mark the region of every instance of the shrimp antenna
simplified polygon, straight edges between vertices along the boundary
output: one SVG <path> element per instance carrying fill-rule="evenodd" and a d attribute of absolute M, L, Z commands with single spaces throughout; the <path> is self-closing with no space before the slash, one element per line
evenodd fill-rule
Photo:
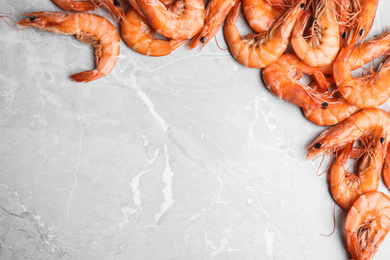
<path fill-rule="evenodd" d="M 336 229 L 336 219 L 335 212 L 336 206 L 336 202 L 332 203 L 334 204 L 333 209 L 332 216 L 333 214 L 333 229 L 331 233 L 329 234 L 320 234 L 323 236 L 328 237 L 334 234 L 334 233 Z"/>
<path fill-rule="evenodd" d="M 17 21 L 15 21 L 15 20 L 11 18 L 11 14 L 3 12 L 0 12 L 0 18 L 9 26 L 14 29 L 19 30 L 26 30 L 31 28 L 19 28 L 9 23 L 7 20 L 8 19 L 15 23 L 16 25 Z"/>
<path fill-rule="evenodd" d="M 217 37 L 215 35 L 214 38 L 217 46 L 220 50 L 224 51 L 228 50 L 228 47 L 224 48 L 221 48 L 219 44 L 218 43 Z M 203 49 L 204 44 L 202 47 Z"/>

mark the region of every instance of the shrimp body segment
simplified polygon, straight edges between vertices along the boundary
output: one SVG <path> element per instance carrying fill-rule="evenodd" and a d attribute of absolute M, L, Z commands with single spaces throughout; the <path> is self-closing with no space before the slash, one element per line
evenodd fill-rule
<path fill-rule="evenodd" d="M 257 68 L 263 68 L 275 61 L 281 56 L 287 47 L 293 26 L 301 13 L 302 13 L 306 6 L 306 0 L 299 0 L 295 6 L 281 17 L 271 30 L 267 33 L 258 35 L 248 35 L 242 38 L 236 26 L 236 22 L 240 14 L 241 5 L 241 1 L 237 1 L 235 5 L 228 15 L 223 28 L 224 38 L 233 57 L 240 63 L 248 67 Z"/>
<path fill-rule="evenodd" d="M 206 9 L 204 25 L 197 35 L 193 37 L 188 46 L 191 49 L 195 48 L 198 44 L 202 43 L 204 47 L 207 44 L 219 30 L 229 12 L 234 5 L 237 0 L 210 0 L 207 5 Z"/>
<path fill-rule="evenodd" d="M 96 9 L 100 6 L 93 1 L 83 1 L 63 0 L 53 0 L 51 1 L 57 5 L 57 6 L 66 11 L 86 12 L 95 10 Z"/>
<path fill-rule="evenodd" d="M 381 142 L 382 129 L 379 129 L 368 136 L 364 136 L 362 139 L 365 146 L 359 160 L 359 165 L 356 174 L 350 173 L 345 169 L 345 165 L 350 157 L 353 146 L 353 142 L 347 144 L 337 156 L 336 160 L 331 168 L 330 179 L 331 193 L 337 204 L 345 210 L 349 210 L 355 200 L 361 195 L 370 191 L 375 191 L 378 189 L 383 163 L 385 151 L 385 146 Z"/>
<path fill-rule="evenodd" d="M 303 108 L 321 107 L 324 102 L 328 102 L 332 101 L 325 95 L 321 93 L 328 88 L 328 82 L 324 75 L 319 68 L 310 66 L 304 63 L 294 54 L 290 53 L 282 54 L 276 61 L 264 68 L 262 72 L 263 76 L 263 80 L 268 89 L 276 96 L 291 103 Z M 301 83 L 300 80 L 304 74 L 313 75 L 317 82 L 322 89 L 322 91 L 318 91 Z"/>
<path fill-rule="evenodd" d="M 379 70 L 375 72 L 371 70 L 370 74 L 360 77 L 354 77 L 351 72 L 352 70 L 351 66 L 348 61 L 353 49 L 351 46 L 347 46 L 340 51 L 339 55 L 334 63 L 333 75 L 338 89 L 340 93 L 349 103 L 362 108 L 377 107 L 384 103 L 388 100 L 390 93 L 390 58 L 377 69 Z"/>
<path fill-rule="evenodd" d="M 333 11 L 335 6 L 332 0 L 317 0 L 314 5 L 314 24 L 311 29 L 312 34 L 309 40 L 307 41 L 304 33 L 307 23 L 311 15 L 309 11 L 300 17 L 297 22 L 292 33 L 291 42 L 293 48 L 297 56 L 310 66 L 324 66 L 331 63 L 336 57 L 340 47 L 340 43 L 339 26 L 335 12 Z"/>
<path fill-rule="evenodd" d="M 354 260 L 371 260 L 389 231 L 390 229 L 390 198 L 381 192 L 377 191 L 362 194 L 353 204 L 347 215 L 345 227 L 348 249 L 351 255 Z"/>
<path fill-rule="evenodd" d="M 383 133 L 383 137 L 385 141 L 384 145 L 387 145 L 390 139 L 390 114 L 378 108 L 369 108 L 367 109 L 362 109 L 336 125 L 322 132 L 307 148 L 308 150 L 307 159 L 313 158 L 324 153 L 332 153 L 350 143 L 357 140 L 361 140 L 362 136 L 367 136 L 376 129 L 381 129 Z"/>
<path fill-rule="evenodd" d="M 167 8 L 158 0 L 130 0 L 131 4 L 158 33 L 170 39 L 187 39 L 191 38 L 199 32 L 204 24 L 205 14 L 205 8 L 203 0 L 178 0 Z"/>
<path fill-rule="evenodd" d="M 144 55 L 155 56 L 163 56 L 169 54 L 187 40 L 161 40 L 156 38 L 154 29 L 150 27 L 143 17 L 134 9 L 130 8 L 126 13 L 124 20 L 122 22 L 121 31 L 121 35 L 127 45 L 135 51 L 139 53 Z"/>
<path fill-rule="evenodd" d="M 390 49 L 390 31 L 386 30 L 385 32 L 380 35 L 373 38 L 361 44 L 355 46 L 347 61 L 349 66 L 351 70 L 354 70 L 361 67 L 371 61 L 372 61 L 388 52 Z M 333 75 L 333 63 L 329 64 L 320 68 L 325 74 L 329 75 Z"/>
<path fill-rule="evenodd" d="M 244 13 L 249 25 L 255 32 L 260 33 L 265 31 L 269 31 L 273 26 L 283 15 L 286 12 L 289 5 L 286 3 L 280 2 L 280 0 L 242 0 L 243 8 Z"/>
<path fill-rule="evenodd" d="M 30 16 L 30 17 L 21 20 L 16 24 L 20 27 L 34 27 L 42 30 L 60 34 L 75 35 L 79 41 L 90 44 L 95 48 L 96 69 L 75 74 L 69 77 L 73 80 L 79 82 L 88 82 L 99 78 L 108 74 L 115 66 L 120 50 L 120 39 L 116 29 L 106 18 L 92 14 L 84 13 L 43 12 L 38 12 L 34 13 L 24 14 Z"/>

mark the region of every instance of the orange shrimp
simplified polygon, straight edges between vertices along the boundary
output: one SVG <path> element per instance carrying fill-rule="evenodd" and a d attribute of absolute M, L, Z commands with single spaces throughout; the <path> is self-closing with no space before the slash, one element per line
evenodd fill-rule
<path fill-rule="evenodd" d="M 169 41 L 157 39 L 155 35 L 155 31 L 150 26 L 136 10 L 131 7 L 126 13 L 124 20 L 122 22 L 121 31 L 121 35 L 127 45 L 135 51 L 139 53 L 144 55 L 155 56 L 162 56 L 170 54 L 174 50 L 183 44 L 187 39 L 181 40 L 169 40 Z"/>
<path fill-rule="evenodd" d="M 283 15 L 287 11 L 291 4 L 291 0 L 287 1 L 279 0 L 242 0 L 243 8 L 246 19 L 248 21 L 249 25 L 255 32 L 260 33 L 265 31 L 269 31 L 273 26 Z"/>
<path fill-rule="evenodd" d="M 263 69 L 262 74 L 264 83 L 269 90 L 276 96 L 291 103 L 303 108 L 326 107 L 331 100 L 330 94 L 325 92 L 327 91 L 329 85 L 324 75 L 318 67 L 312 67 L 304 63 L 293 53 L 287 53 L 282 55 L 274 62 Z M 304 73 L 313 76 L 320 87 L 320 91 L 317 90 L 303 84 L 300 81 Z"/>
<path fill-rule="evenodd" d="M 203 26 L 205 17 L 205 8 L 203 0 L 178 0 L 167 8 L 159 0 L 130 0 L 131 4 L 158 33 L 170 39 L 186 39 L 191 38 L 199 32 Z"/>
<path fill-rule="evenodd" d="M 354 77 L 351 72 L 352 70 L 351 66 L 348 61 L 353 50 L 353 46 L 348 45 L 341 50 L 334 64 L 333 75 L 339 92 L 349 103 L 362 108 L 377 107 L 384 103 L 389 99 L 390 91 L 389 83 L 390 79 L 390 58 L 380 66 L 375 73 L 371 68 L 371 73 L 361 77 Z"/>
<path fill-rule="evenodd" d="M 389 52 L 390 48 L 390 30 L 386 30 L 384 33 L 360 44 L 355 46 L 350 56 L 347 61 L 349 65 L 351 70 L 354 70 L 361 67 L 367 63 L 383 55 L 388 52 Z M 321 67 L 321 69 L 324 73 L 329 75 L 333 75 L 333 67 L 334 63 L 332 62 L 331 64 Z"/>
<path fill-rule="evenodd" d="M 298 0 L 295 6 L 282 16 L 270 31 L 269 33 L 257 35 L 250 34 L 243 38 L 241 36 L 236 26 L 236 22 L 240 14 L 241 5 L 241 1 L 237 1 L 235 5 L 229 14 L 223 28 L 225 40 L 232 55 L 239 63 L 248 67 L 257 68 L 263 68 L 275 61 L 281 56 L 287 47 L 292 29 L 296 21 L 305 8 L 306 6 L 306 0 Z"/>
<path fill-rule="evenodd" d="M 308 150 L 307 159 L 309 159 L 325 153 L 332 153 L 352 142 L 358 140 L 367 135 L 376 129 L 382 129 L 384 135 L 385 145 L 387 146 L 389 142 L 390 132 L 390 114 L 378 108 L 369 108 L 365 109 L 362 109 L 343 121 L 321 133 L 307 148 Z"/>
<path fill-rule="evenodd" d="M 31 17 L 20 20 L 17 24 L 18 26 L 23 27 L 37 28 L 46 31 L 62 34 L 75 35 L 79 41 L 90 44 L 95 48 L 96 64 L 97 68 L 93 70 L 79 73 L 70 76 L 72 80 L 79 82 L 88 82 L 99 78 L 108 74 L 114 67 L 120 51 L 120 39 L 116 29 L 106 18 L 92 14 L 84 13 L 43 12 L 34 12 L 36 13 L 23 14 Z"/>
<path fill-rule="evenodd" d="M 124 13 L 122 9 L 118 0 L 95 0 L 83 1 L 61 0 L 52 0 L 55 4 L 65 11 L 69 11 L 84 12 L 92 11 L 102 6 L 106 9 L 112 14 L 113 14 L 118 21 L 122 20 L 121 19 L 124 15 Z"/>
<path fill-rule="evenodd" d="M 353 204 L 347 215 L 345 227 L 348 249 L 351 255 L 354 260 L 371 260 L 390 229 L 390 198 L 381 192 L 377 191 L 362 194 Z"/>
<path fill-rule="evenodd" d="M 331 96 L 332 102 L 328 103 L 328 105 L 319 107 L 302 108 L 305 117 L 310 121 L 315 124 L 323 126 L 329 126 L 334 125 L 340 122 L 359 110 L 360 108 L 350 104 L 341 96 L 336 91 Z M 333 77 L 327 77 L 328 84 L 332 86 L 334 83 Z M 314 89 L 319 89 L 315 86 L 318 84 L 315 80 L 309 86 Z"/>
<path fill-rule="evenodd" d="M 207 5 L 206 9 L 204 25 L 195 37 L 193 37 L 188 46 L 190 50 L 191 49 L 195 48 L 198 44 L 202 43 L 203 44 L 202 48 L 209 42 L 218 31 L 225 19 L 231 9 L 234 5 L 237 0 L 210 0 Z"/>
<path fill-rule="evenodd" d="M 311 36 L 308 42 L 304 36 L 304 32 L 308 21 L 311 15 L 309 11 L 298 19 L 291 36 L 291 44 L 297 56 L 310 66 L 324 66 L 331 63 L 335 59 L 340 48 L 340 43 L 339 26 L 337 22 L 336 14 L 334 11 L 335 7 L 334 0 L 319 0 L 314 2 L 313 8 L 314 10 L 314 23 L 311 29 Z"/>
<path fill-rule="evenodd" d="M 349 43 L 350 45 L 354 45 L 359 39 L 362 41 L 365 39 L 371 28 L 373 24 L 377 9 L 379 0 L 352 0 L 351 3 L 352 15 L 355 16 L 352 23 L 352 37 Z"/>
<path fill-rule="evenodd" d="M 99 3 L 98 5 L 95 1 L 89 0 L 91 1 L 83 1 L 63 0 L 53 0 L 51 1 L 57 5 L 57 6 L 66 11 L 86 12 L 95 10 L 96 9 L 99 7 Z"/>
<path fill-rule="evenodd" d="M 370 191 L 376 191 L 378 188 L 384 159 L 385 149 L 383 133 L 381 128 L 377 128 L 367 136 L 362 136 L 363 145 L 366 146 L 359 161 L 360 161 L 356 174 L 350 173 L 345 169 L 345 165 L 350 157 L 354 141 L 346 145 L 337 157 L 331 168 L 330 175 L 330 187 L 332 195 L 338 205 L 344 209 L 349 210 L 355 200 L 361 195 Z"/>

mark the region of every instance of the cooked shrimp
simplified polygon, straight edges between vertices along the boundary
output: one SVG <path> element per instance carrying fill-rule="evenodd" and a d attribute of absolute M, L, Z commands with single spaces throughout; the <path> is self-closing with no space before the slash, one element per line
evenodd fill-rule
<path fill-rule="evenodd" d="M 352 15 L 356 16 L 353 21 L 352 28 L 352 35 L 351 42 L 348 43 L 354 46 L 359 39 L 362 41 L 365 39 L 371 28 L 373 24 L 379 0 L 352 0 L 351 3 Z"/>
<path fill-rule="evenodd" d="M 57 5 L 57 6 L 66 11 L 86 12 L 95 10 L 96 9 L 100 6 L 98 5 L 97 5 L 95 1 L 90 0 L 84 1 L 83 1 L 63 0 L 53 0 L 51 1 Z"/>
<path fill-rule="evenodd" d="M 380 35 L 373 38 L 361 44 L 355 46 L 350 56 L 347 61 L 349 65 L 351 70 L 354 70 L 361 67 L 367 63 L 381 56 L 390 51 L 390 30 L 386 30 L 385 32 Z M 332 75 L 333 73 L 333 67 L 334 63 L 332 62 L 331 64 L 321 67 L 321 69 L 325 74 Z"/>
<path fill-rule="evenodd" d="M 311 36 L 307 42 L 304 32 L 308 21 L 311 15 L 309 11 L 298 19 L 291 36 L 291 44 L 297 56 L 310 66 L 324 66 L 331 63 L 336 57 L 340 47 L 339 25 L 337 21 L 336 13 L 334 12 L 335 6 L 334 0 L 319 0 L 314 2 L 313 8 L 314 10 L 314 23 L 311 29 Z"/>
<path fill-rule="evenodd" d="M 384 134 L 383 138 L 385 139 L 384 145 L 388 145 L 390 138 L 390 114 L 378 108 L 369 108 L 367 109 L 362 109 L 343 121 L 321 133 L 307 148 L 309 151 L 306 157 L 309 159 L 325 153 L 332 153 L 343 147 L 347 144 L 360 139 L 364 136 L 366 136 L 373 131 L 381 128 Z"/>
<path fill-rule="evenodd" d="M 206 10 L 204 25 L 197 35 L 193 37 L 189 44 L 189 49 L 195 48 L 199 43 L 203 44 L 202 48 L 209 42 L 218 31 L 225 19 L 231 9 L 234 5 L 237 0 L 210 0 L 207 5 Z"/>
<path fill-rule="evenodd" d="M 167 8 L 159 0 L 130 0 L 131 4 L 158 33 L 170 39 L 186 39 L 191 38 L 198 33 L 204 24 L 205 12 L 205 8 L 203 0 L 179 0 Z"/>
<path fill-rule="evenodd" d="M 354 142 L 348 143 L 337 156 L 337 157 L 331 168 L 330 175 L 330 187 L 332 195 L 338 205 L 344 209 L 349 210 L 355 200 L 361 195 L 370 191 L 376 191 L 378 188 L 384 159 L 385 151 L 384 139 L 382 129 L 378 128 L 368 135 L 361 138 L 365 147 L 362 154 L 356 174 L 350 173 L 344 168 L 350 156 Z"/>
<path fill-rule="evenodd" d="M 346 42 L 347 36 L 347 29 L 350 28 L 351 10 L 351 0 L 337 0 L 339 1 L 335 1 L 338 20 L 340 35 L 341 36 L 340 41 L 340 46 L 342 46 L 342 44 Z"/>
<path fill-rule="evenodd" d="M 248 67 L 257 68 L 263 68 L 275 61 L 281 56 L 287 47 L 292 29 L 296 21 L 305 8 L 306 6 L 306 0 L 299 0 L 294 7 L 283 16 L 279 20 L 269 32 L 262 35 L 248 35 L 244 38 L 242 38 L 236 26 L 236 22 L 240 14 L 241 5 L 241 1 L 237 1 L 235 5 L 229 14 L 223 28 L 225 40 L 232 55 L 239 63 Z"/>
<path fill-rule="evenodd" d="M 328 105 L 331 101 L 331 93 L 326 92 L 329 85 L 324 75 L 318 67 L 312 67 L 304 63 L 294 54 L 290 53 L 287 53 L 282 55 L 274 62 L 264 68 L 262 72 L 264 84 L 274 95 L 284 100 L 303 108 L 320 108 Z M 320 90 L 313 89 L 301 83 L 300 80 L 304 74 L 312 75 L 320 86 Z"/>
<path fill-rule="evenodd" d="M 65 11 L 69 11 L 84 12 L 92 11 L 102 6 L 106 9 L 112 14 L 113 14 L 118 21 L 124 16 L 124 13 L 122 9 L 118 0 L 93 0 L 83 1 L 61 0 L 52 0 L 55 4 Z"/>
<path fill-rule="evenodd" d="M 354 202 L 352 207 L 349 211 L 345 223 L 345 227 L 348 249 L 351 255 L 354 260 L 368 260 L 372 258 L 378 249 L 380 245 L 386 236 L 390 229 L 390 198 L 381 192 L 377 191 L 369 192 L 362 195 Z"/>
<path fill-rule="evenodd" d="M 359 110 L 360 108 L 350 104 L 341 96 L 335 91 L 331 97 L 332 102 L 325 104 L 320 107 L 301 108 L 305 117 L 310 121 L 315 124 L 323 126 L 329 126 L 334 125 L 340 122 Z M 328 85 L 334 85 L 333 77 L 327 77 Z M 315 80 L 309 86 L 314 89 L 319 89 L 315 86 L 318 84 Z"/>
<path fill-rule="evenodd" d="M 156 38 L 154 29 L 150 27 L 150 26 L 136 10 L 131 7 L 126 13 L 124 20 L 122 22 L 121 31 L 121 35 L 127 45 L 135 51 L 139 53 L 144 55 L 157 56 L 162 56 L 167 55 L 177 48 L 187 40 L 162 40 Z"/>
<path fill-rule="evenodd" d="M 242 0 L 242 3 L 245 16 L 248 22 L 250 27 L 257 33 L 261 33 L 265 31 L 269 31 L 273 26 L 283 15 L 287 11 L 291 4 L 291 0 L 287 1 L 281 0 Z"/>
<path fill-rule="evenodd" d="M 340 52 L 334 64 L 334 73 L 333 75 L 339 92 L 349 103 L 362 108 L 377 107 L 386 102 L 389 98 L 390 92 L 390 88 L 389 84 L 390 80 L 390 58 L 380 66 L 375 73 L 371 68 L 371 73 L 361 77 L 354 77 L 351 72 L 352 70 L 351 66 L 348 61 L 353 51 L 353 46 L 345 46 Z"/>
<path fill-rule="evenodd" d="M 88 82 L 99 78 L 106 75 L 114 68 L 120 49 L 120 39 L 116 29 L 106 18 L 92 14 L 84 13 L 41 12 L 36 12 L 23 15 L 31 16 L 21 20 L 16 24 L 21 27 L 34 27 L 46 31 L 62 34 L 75 35 L 79 41 L 90 44 L 95 48 L 96 64 L 97 68 L 94 70 L 78 73 L 70 76 L 72 80 L 79 82 Z"/>

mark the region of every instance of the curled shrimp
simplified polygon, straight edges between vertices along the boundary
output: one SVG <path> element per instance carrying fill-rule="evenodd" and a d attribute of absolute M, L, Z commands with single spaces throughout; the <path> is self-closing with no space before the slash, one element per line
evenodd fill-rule
<path fill-rule="evenodd" d="M 188 47 L 191 49 L 195 48 L 198 44 L 202 43 L 203 44 L 202 48 L 209 42 L 218 31 L 225 19 L 231 9 L 234 5 L 237 0 L 210 0 L 207 5 L 206 9 L 204 25 L 200 31 L 197 34 L 189 43 Z"/>
<path fill-rule="evenodd" d="M 326 105 L 327 106 L 322 105 L 321 107 L 316 107 L 302 108 L 304 115 L 308 120 L 317 125 L 325 126 L 329 126 L 334 125 L 349 117 L 351 115 L 360 110 L 360 108 L 350 104 L 336 91 L 334 91 L 330 98 L 333 100 Z M 327 77 L 328 84 L 333 87 L 334 81 L 333 77 Z M 311 89 L 318 89 L 318 87 L 315 87 L 319 84 L 315 81 L 310 84 Z"/>
<path fill-rule="evenodd" d="M 155 36 L 155 32 L 141 15 L 134 9 L 130 8 L 126 13 L 124 18 L 122 22 L 121 31 L 121 35 L 127 45 L 135 51 L 139 53 L 144 55 L 155 56 L 162 56 L 170 54 L 174 50 L 183 44 L 187 39 L 181 40 L 163 40 L 159 39 Z"/>
<path fill-rule="evenodd" d="M 389 83 L 390 81 L 390 59 L 388 59 L 374 72 L 371 68 L 371 73 L 368 74 L 361 77 L 354 77 L 351 72 L 352 70 L 351 66 L 348 61 L 353 50 L 353 45 L 352 47 L 348 45 L 341 50 L 334 64 L 334 73 L 333 75 L 339 92 L 349 103 L 362 108 L 376 107 L 384 103 L 389 99 L 390 91 Z"/>
<path fill-rule="evenodd" d="M 269 31 L 273 26 L 283 15 L 287 11 L 289 6 L 291 5 L 291 1 L 277 0 L 242 0 L 243 8 L 244 13 L 247 21 L 248 21 L 249 25 L 255 32 L 260 33 L 265 31 Z"/>
<path fill-rule="evenodd" d="M 328 105 L 331 101 L 330 93 L 323 94 L 328 88 L 328 83 L 324 75 L 318 67 L 312 67 L 304 63 L 293 53 L 287 53 L 282 55 L 274 62 L 264 68 L 262 72 L 263 80 L 267 88 L 276 96 L 291 103 L 303 108 L 323 107 Z M 320 90 L 313 89 L 308 86 L 301 83 L 300 80 L 304 74 L 312 75 L 320 86 Z"/>
<path fill-rule="evenodd" d="M 378 108 L 368 108 L 360 110 L 343 121 L 321 133 L 307 148 L 308 150 L 307 159 L 309 159 L 325 153 L 332 153 L 352 142 L 360 139 L 376 129 L 382 129 L 384 134 L 383 138 L 385 141 L 384 145 L 389 144 L 390 130 L 390 114 Z"/>
<path fill-rule="evenodd" d="M 236 26 L 236 22 L 240 14 L 241 5 L 241 1 L 237 1 L 235 5 L 228 15 L 223 28 L 224 38 L 233 57 L 240 63 L 248 67 L 257 68 L 263 68 L 275 61 L 281 56 L 287 47 L 292 29 L 296 21 L 305 8 L 306 6 L 306 0 L 300 0 L 296 2 L 295 6 L 282 16 L 269 32 L 267 33 L 255 35 L 251 34 L 243 38 L 241 36 Z"/>
<path fill-rule="evenodd" d="M 205 8 L 203 0 L 178 0 L 167 8 L 164 4 L 157 0 L 130 0 L 131 4 L 158 33 L 170 39 L 187 39 L 191 38 L 198 33 L 204 24 L 205 12 Z"/>
<path fill-rule="evenodd" d="M 361 138 L 364 148 L 359 159 L 359 165 L 356 174 L 350 173 L 345 169 L 345 165 L 350 157 L 353 146 L 353 142 L 347 144 L 337 156 L 337 157 L 331 168 L 330 175 L 330 185 L 331 193 L 337 204 L 345 210 L 349 210 L 355 200 L 361 195 L 370 191 L 376 191 L 378 188 L 384 159 L 385 151 L 384 139 L 382 129 L 378 128 L 368 135 Z"/>
<path fill-rule="evenodd" d="M 90 82 L 108 74 L 114 67 L 120 51 L 120 39 L 116 29 L 106 18 L 92 14 L 84 13 L 43 12 L 36 12 L 34 13 L 23 14 L 31 17 L 20 20 L 17 24 L 20 27 L 32 27 L 51 32 L 70 35 L 75 35 L 79 41 L 90 44 L 94 47 L 95 51 L 96 64 L 97 68 L 93 70 L 79 73 L 70 76 L 72 80 L 79 82 Z"/>
<path fill-rule="evenodd" d="M 347 61 L 349 65 L 351 70 L 354 70 L 361 67 L 371 61 L 383 55 L 388 52 L 389 52 L 390 48 L 390 30 L 386 30 L 382 34 L 360 44 L 355 46 L 350 56 Z M 329 75 L 333 75 L 333 67 L 334 63 L 332 62 L 331 64 L 321 67 L 321 69 L 324 73 Z"/>
<path fill-rule="evenodd" d="M 334 11 L 335 7 L 334 0 L 319 0 L 314 2 L 313 7 L 314 19 L 314 23 L 311 29 L 311 36 L 307 42 L 304 32 L 308 21 L 311 15 L 308 11 L 298 19 L 291 36 L 291 44 L 297 56 L 310 66 L 324 66 L 331 63 L 336 57 L 340 47 L 339 25 L 337 21 L 336 13 Z"/>
<path fill-rule="evenodd" d="M 380 245 L 386 236 L 390 229 L 390 198 L 381 192 L 377 191 L 368 192 L 360 196 L 353 204 L 347 215 L 345 227 L 348 249 L 351 255 L 354 260 L 368 260 L 372 258 L 378 249 Z"/>

